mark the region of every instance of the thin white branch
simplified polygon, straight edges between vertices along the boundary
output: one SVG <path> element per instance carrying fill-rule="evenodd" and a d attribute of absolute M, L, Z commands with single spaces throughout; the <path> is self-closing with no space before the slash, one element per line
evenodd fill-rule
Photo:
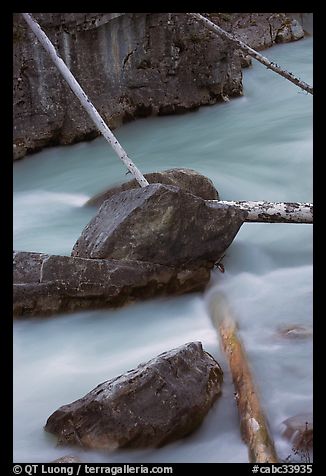
<path fill-rule="evenodd" d="M 202 15 L 198 13 L 187 13 L 191 16 L 205 25 L 208 29 L 234 43 L 237 47 L 241 49 L 258 61 L 266 66 L 267 68 L 272 70 L 285 78 L 309 93 L 313 95 L 313 87 L 296 77 L 291 73 L 285 70 L 276 64 L 272 62 L 262 55 L 244 43 L 235 36 L 227 32 L 216 24 L 212 22 Z"/>
<path fill-rule="evenodd" d="M 23 17 L 44 48 L 49 54 L 52 60 L 68 84 L 71 89 L 77 97 L 88 114 L 96 126 L 103 136 L 111 146 L 120 159 L 126 166 L 135 178 L 141 187 L 147 186 L 149 184 L 140 171 L 131 160 L 117 139 L 102 118 L 81 87 L 75 78 L 57 52 L 52 43 L 36 21 L 31 16 L 29 13 L 22 13 Z"/>

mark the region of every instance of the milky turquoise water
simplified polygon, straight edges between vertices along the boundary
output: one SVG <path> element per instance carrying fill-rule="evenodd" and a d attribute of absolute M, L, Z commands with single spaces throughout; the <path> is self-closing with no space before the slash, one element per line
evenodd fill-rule
<path fill-rule="evenodd" d="M 208 292 L 167 299 L 156 299 L 117 310 L 90 311 L 14 322 L 14 461 L 19 462 L 47 462 L 68 453 L 80 454 L 83 462 L 247 462 L 247 450 L 240 437 L 230 375 L 207 311 L 208 303 L 217 290 L 224 293 L 232 309 L 248 354 L 279 454 L 286 458 L 292 448 L 280 435 L 280 423 L 291 415 L 312 411 L 312 339 L 290 340 L 278 337 L 278 327 L 294 325 L 312 326 L 312 226 L 287 224 L 244 224 L 224 259 L 226 273 L 214 272 Z M 211 178 L 224 200 L 312 201 L 312 97 L 255 62 L 252 68 L 244 71 L 244 96 L 223 104 L 207 107 L 185 115 L 147 118 L 130 123 L 115 131 L 121 143 L 143 173 L 175 167 L 193 168 Z M 196 339 L 221 363 L 225 374 L 223 394 L 197 431 L 187 438 L 157 450 L 126 451 L 110 454 L 57 448 L 55 439 L 42 430 L 47 417 L 61 405 L 79 398 L 99 383 L 126 371 L 164 351 Z M 47 149 L 14 164 L 14 249 L 69 255 L 73 244 L 95 211 L 82 206 L 88 198 L 109 186 L 126 180 L 125 169 L 104 140 L 100 138 L 92 142 Z M 298 42 L 274 47 L 264 52 L 266 56 L 282 65 L 307 82 L 312 83 L 312 36 Z"/>

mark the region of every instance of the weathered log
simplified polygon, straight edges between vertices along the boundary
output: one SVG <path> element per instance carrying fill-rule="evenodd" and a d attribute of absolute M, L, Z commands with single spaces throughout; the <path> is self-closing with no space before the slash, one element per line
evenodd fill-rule
<path fill-rule="evenodd" d="M 260 403 L 258 393 L 254 383 L 247 356 L 237 332 L 237 326 L 233 318 L 225 298 L 220 293 L 211 304 L 211 311 L 212 319 L 219 333 L 222 347 L 227 357 L 232 377 L 236 392 L 235 396 L 238 408 L 240 420 L 240 427 L 242 436 L 249 449 L 249 460 L 253 463 L 276 463 L 278 460 L 272 438 L 270 435 L 267 421 Z"/>
<path fill-rule="evenodd" d="M 244 43 L 233 35 L 227 32 L 216 24 L 212 22 L 208 19 L 202 15 L 198 13 L 188 13 L 188 15 L 192 16 L 202 23 L 210 30 L 220 35 L 234 44 L 239 48 L 258 61 L 267 67 L 267 68 L 272 70 L 301 88 L 307 92 L 313 95 L 313 87 L 296 77 L 291 73 L 285 70 L 276 64 L 272 62 L 262 55 Z"/>
<path fill-rule="evenodd" d="M 44 48 L 49 54 L 52 60 L 68 84 L 71 89 L 78 99 L 96 126 L 103 136 L 111 146 L 115 152 L 136 179 L 141 187 L 147 186 L 148 182 L 144 177 L 140 171 L 128 156 L 126 152 L 116 138 L 104 121 L 77 81 L 57 52 L 52 43 L 36 21 L 31 16 L 29 13 L 22 13 L 23 17 Z"/>
<path fill-rule="evenodd" d="M 248 215 L 245 219 L 246 222 L 285 223 L 300 223 L 313 224 L 313 204 L 309 203 L 289 202 L 278 202 L 256 201 L 230 201 L 208 200 L 206 202 L 213 206 L 219 204 L 219 206 L 222 204 L 238 207 L 242 210 L 247 211 Z"/>

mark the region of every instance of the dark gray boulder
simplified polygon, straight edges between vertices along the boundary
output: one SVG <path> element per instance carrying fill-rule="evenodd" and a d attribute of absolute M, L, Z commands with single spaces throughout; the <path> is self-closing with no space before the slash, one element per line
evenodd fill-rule
<path fill-rule="evenodd" d="M 157 447 L 187 435 L 198 427 L 221 392 L 223 374 L 219 365 L 210 354 L 204 351 L 200 342 L 192 342 L 164 353 L 124 374 L 99 385 L 79 400 L 61 407 L 48 418 L 45 430 L 57 435 L 61 444 L 78 445 L 84 448 L 93 448 L 111 450 L 126 447 Z"/>
<path fill-rule="evenodd" d="M 13 252 L 13 316 L 41 315 L 92 308 L 117 307 L 136 300 L 166 294 L 170 295 L 202 290 L 209 281 L 210 274 L 209 270 L 202 267 L 194 269 L 177 269 L 147 262 L 87 259 L 28 252 Z"/>
<path fill-rule="evenodd" d="M 218 200 L 219 196 L 217 191 L 214 186 L 212 181 L 208 178 L 192 169 L 180 168 L 176 168 L 158 172 L 143 174 L 149 183 L 159 183 L 177 186 L 186 191 L 207 200 Z M 139 185 L 135 179 L 134 179 L 117 186 L 111 187 L 107 190 L 100 193 L 88 200 L 85 205 L 99 206 L 106 200 L 110 198 L 115 194 L 124 191 L 132 189 L 138 189 Z"/>
<path fill-rule="evenodd" d="M 116 194 L 104 202 L 95 216 L 84 229 L 80 237 L 75 244 L 72 251 L 72 256 L 96 259 L 140 260 L 170 266 L 193 266 L 206 265 L 210 266 L 222 256 L 233 240 L 248 213 L 234 207 L 216 203 L 212 206 L 204 200 L 177 187 L 160 184 L 151 184 L 146 187 L 130 190 Z"/>

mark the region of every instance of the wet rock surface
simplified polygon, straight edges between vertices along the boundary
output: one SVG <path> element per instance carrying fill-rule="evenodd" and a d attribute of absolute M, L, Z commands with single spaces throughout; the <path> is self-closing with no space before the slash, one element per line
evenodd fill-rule
<path fill-rule="evenodd" d="M 219 365 L 209 354 L 204 351 L 200 342 L 192 342 L 162 354 L 133 370 L 99 385 L 79 400 L 61 407 L 48 418 L 45 430 L 58 436 L 59 443 L 91 448 L 104 449 L 111 451 L 120 448 L 158 447 L 189 434 L 198 427 L 221 392 L 223 374 Z"/>
<path fill-rule="evenodd" d="M 176 168 L 163 171 L 143 174 L 149 183 L 159 183 L 177 186 L 186 191 L 207 200 L 218 200 L 219 196 L 218 193 L 210 179 L 195 171 L 196 170 L 181 168 Z M 107 190 L 100 193 L 88 200 L 85 205 L 97 206 L 98 207 L 106 200 L 110 198 L 115 194 L 124 191 L 132 189 L 139 189 L 139 183 L 134 179 L 117 186 L 111 187 Z"/>
<path fill-rule="evenodd" d="M 190 267 L 205 266 L 211 267 L 224 253 L 233 240 L 246 217 L 247 213 L 235 207 L 215 203 L 212 207 L 202 199 L 177 187 L 160 184 L 151 184 L 143 188 L 131 190 L 116 194 L 104 202 L 96 215 L 84 229 L 80 237 L 73 247 L 72 256 L 95 259 L 142 260 L 169 266 L 186 266 Z"/>
<path fill-rule="evenodd" d="M 44 315 L 81 309 L 111 307 L 117 307 L 133 301 L 159 295 L 170 295 L 202 290 L 209 281 L 210 271 L 203 267 L 192 269 L 179 269 L 139 261 L 95 260 L 27 252 L 14 252 L 13 257 L 14 270 L 13 275 L 13 313 L 15 317 L 33 315 Z"/>

